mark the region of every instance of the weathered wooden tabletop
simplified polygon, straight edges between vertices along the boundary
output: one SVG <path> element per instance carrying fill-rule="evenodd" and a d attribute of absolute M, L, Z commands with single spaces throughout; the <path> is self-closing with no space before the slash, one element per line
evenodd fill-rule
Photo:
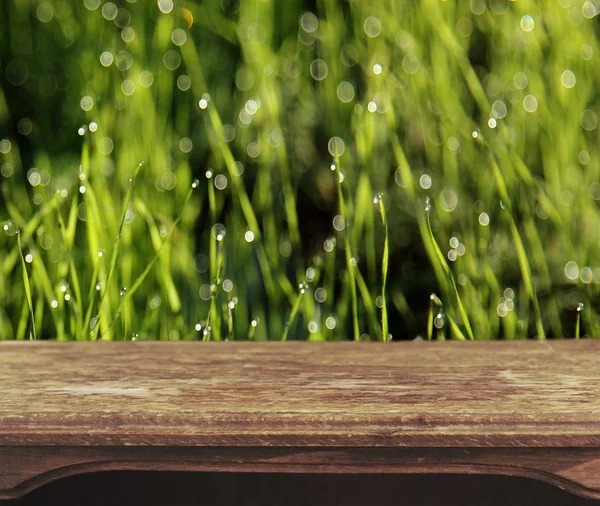
<path fill-rule="evenodd" d="M 72 474 L 96 470 L 189 470 L 279 472 L 378 472 L 507 474 L 538 478 L 586 497 L 600 498 L 600 341 L 575 341 L 348 343 L 197 343 L 125 342 L 106 343 L 0 342 L 0 498 L 17 497 L 46 482 Z"/>

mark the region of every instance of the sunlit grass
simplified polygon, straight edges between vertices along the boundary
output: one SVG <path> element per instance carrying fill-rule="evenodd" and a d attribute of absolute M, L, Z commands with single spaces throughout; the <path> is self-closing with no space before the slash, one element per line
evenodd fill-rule
<path fill-rule="evenodd" d="M 300 1 L 200 1 L 5 0 L 0 9 L 0 339 L 320 340 L 431 339 L 511 339 L 599 335 L 600 251 L 600 156 L 599 129 L 597 3 L 580 0 L 499 2 L 479 0 L 460 2 L 425 0 L 384 3 L 325 0 L 310 8 Z"/>

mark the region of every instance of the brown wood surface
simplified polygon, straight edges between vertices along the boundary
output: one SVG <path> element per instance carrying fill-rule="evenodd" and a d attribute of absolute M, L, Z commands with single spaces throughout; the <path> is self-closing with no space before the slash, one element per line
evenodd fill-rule
<path fill-rule="evenodd" d="M 17 497 L 38 486 L 59 477 L 95 470 L 179 470 L 330 473 L 370 473 L 391 472 L 428 473 L 455 472 L 514 475 L 538 478 L 586 497 L 600 498 L 600 341 L 579 341 L 349 343 L 172 343 L 150 342 L 85 343 L 0 343 L 0 498 Z"/>

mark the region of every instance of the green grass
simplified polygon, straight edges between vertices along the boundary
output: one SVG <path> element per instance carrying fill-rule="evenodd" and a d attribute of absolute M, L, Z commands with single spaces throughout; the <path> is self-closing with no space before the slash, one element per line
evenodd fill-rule
<path fill-rule="evenodd" d="M 598 131 L 600 68 L 596 2 L 579 0 L 458 2 L 431 0 L 382 2 L 320 0 L 311 8 L 303 1 L 163 0 L 5 0 L 0 8 L 0 339 L 323 340 L 384 340 L 422 337 L 429 339 L 508 339 L 599 336 L 600 252 L 600 147 Z"/>

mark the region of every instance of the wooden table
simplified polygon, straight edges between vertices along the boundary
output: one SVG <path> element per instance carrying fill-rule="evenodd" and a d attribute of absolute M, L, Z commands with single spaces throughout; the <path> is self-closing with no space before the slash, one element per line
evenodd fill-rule
<path fill-rule="evenodd" d="M 600 341 L 574 341 L 345 343 L 255 342 L 204 343 L 122 342 L 106 343 L 0 342 L 0 499 L 17 498 L 41 485 L 66 476 L 100 470 L 217 471 L 267 473 L 451 473 L 496 474 L 536 478 L 586 498 L 600 498 Z"/>

